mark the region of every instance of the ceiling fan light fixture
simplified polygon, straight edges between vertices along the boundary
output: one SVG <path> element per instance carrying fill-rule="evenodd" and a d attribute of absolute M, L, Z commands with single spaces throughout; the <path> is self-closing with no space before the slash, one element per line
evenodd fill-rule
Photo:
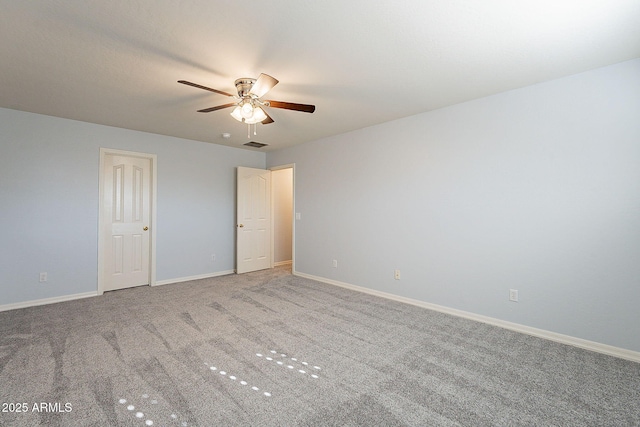
<path fill-rule="evenodd" d="M 261 122 L 267 118 L 266 114 L 262 108 L 258 106 L 254 109 L 252 117 L 245 119 L 245 123 L 250 124 L 255 124 Z"/>
<path fill-rule="evenodd" d="M 251 101 L 246 101 L 242 104 L 240 114 L 241 112 L 242 117 L 246 119 L 250 119 L 253 117 L 255 108 L 254 107 Z"/>
<path fill-rule="evenodd" d="M 243 117 L 241 113 L 241 108 L 240 106 L 236 106 L 232 112 L 230 114 L 232 117 L 238 121 L 242 122 L 243 121 Z"/>

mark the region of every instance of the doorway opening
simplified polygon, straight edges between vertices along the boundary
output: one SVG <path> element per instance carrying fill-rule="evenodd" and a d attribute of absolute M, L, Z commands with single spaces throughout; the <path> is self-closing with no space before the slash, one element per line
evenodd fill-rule
<path fill-rule="evenodd" d="M 280 167 L 272 168 L 272 177 L 273 237 L 273 267 L 286 265 L 290 265 L 293 271 L 294 247 L 294 169 L 292 164 Z"/>
<path fill-rule="evenodd" d="M 272 268 L 278 266 L 291 265 L 291 270 L 295 272 L 295 228 L 294 224 L 295 196 L 295 164 L 272 167 L 270 170 L 244 167 L 237 167 L 236 236 L 236 274 Z"/>

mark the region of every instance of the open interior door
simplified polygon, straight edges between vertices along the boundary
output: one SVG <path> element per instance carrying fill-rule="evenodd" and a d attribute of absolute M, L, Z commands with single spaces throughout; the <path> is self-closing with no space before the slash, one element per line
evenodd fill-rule
<path fill-rule="evenodd" d="M 271 171 L 244 167 L 237 167 L 237 237 L 236 272 L 239 274 L 263 269 L 272 268 L 272 231 L 271 208 Z"/>

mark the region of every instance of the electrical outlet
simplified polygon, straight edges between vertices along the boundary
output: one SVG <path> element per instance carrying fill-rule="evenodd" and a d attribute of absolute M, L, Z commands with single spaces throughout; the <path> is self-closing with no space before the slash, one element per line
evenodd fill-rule
<path fill-rule="evenodd" d="M 400 270 L 398 269 L 397 268 L 394 272 L 394 276 L 395 280 L 400 280 L 401 276 Z"/>
<path fill-rule="evenodd" d="M 41 272 L 39 276 L 39 281 L 42 282 L 47 282 L 47 273 L 45 272 Z"/>
<path fill-rule="evenodd" d="M 510 289 L 509 292 L 509 300 L 514 302 L 518 302 L 518 290 Z"/>
<path fill-rule="evenodd" d="M 338 262 L 337 260 L 333 260 L 332 264 L 333 266 L 333 268 L 337 268 L 338 266 Z"/>

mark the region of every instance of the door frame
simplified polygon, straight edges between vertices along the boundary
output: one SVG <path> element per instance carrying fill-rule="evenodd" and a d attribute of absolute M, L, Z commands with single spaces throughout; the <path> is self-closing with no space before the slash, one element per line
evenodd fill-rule
<path fill-rule="evenodd" d="M 291 264 L 292 274 L 296 271 L 295 266 L 295 239 L 296 211 L 295 194 L 296 196 L 295 187 L 295 178 L 296 174 L 295 167 L 295 163 L 280 165 L 271 167 L 267 170 L 273 171 L 285 169 L 292 169 L 292 238 L 291 246 L 292 256 L 292 266 Z M 275 251 L 275 238 L 273 232 L 271 237 L 272 253 L 272 257 L 271 268 L 274 268 L 273 258 Z M 275 220 L 274 209 L 274 205 L 272 202 L 272 231 L 274 228 Z M 273 179 L 272 181 L 272 195 L 273 193 Z"/>
<path fill-rule="evenodd" d="M 106 148 L 101 147 L 99 159 L 99 209 L 98 232 L 98 271 L 97 294 L 101 296 L 104 292 L 104 283 L 103 276 L 104 268 L 105 246 L 106 242 L 105 237 L 102 232 L 107 219 L 103 213 L 104 207 L 103 195 L 104 179 L 105 169 L 104 171 L 105 157 L 108 155 L 115 155 L 140 158 L 149 159 L 151 164 L 150 201 L 150 211 L 149 216 L 150 220 L 149 265 L 149 286 L 155 286 L 156 282 L 156 228 L 157 174 L 157 155 L 153 154 L 128 151 Z"/>

